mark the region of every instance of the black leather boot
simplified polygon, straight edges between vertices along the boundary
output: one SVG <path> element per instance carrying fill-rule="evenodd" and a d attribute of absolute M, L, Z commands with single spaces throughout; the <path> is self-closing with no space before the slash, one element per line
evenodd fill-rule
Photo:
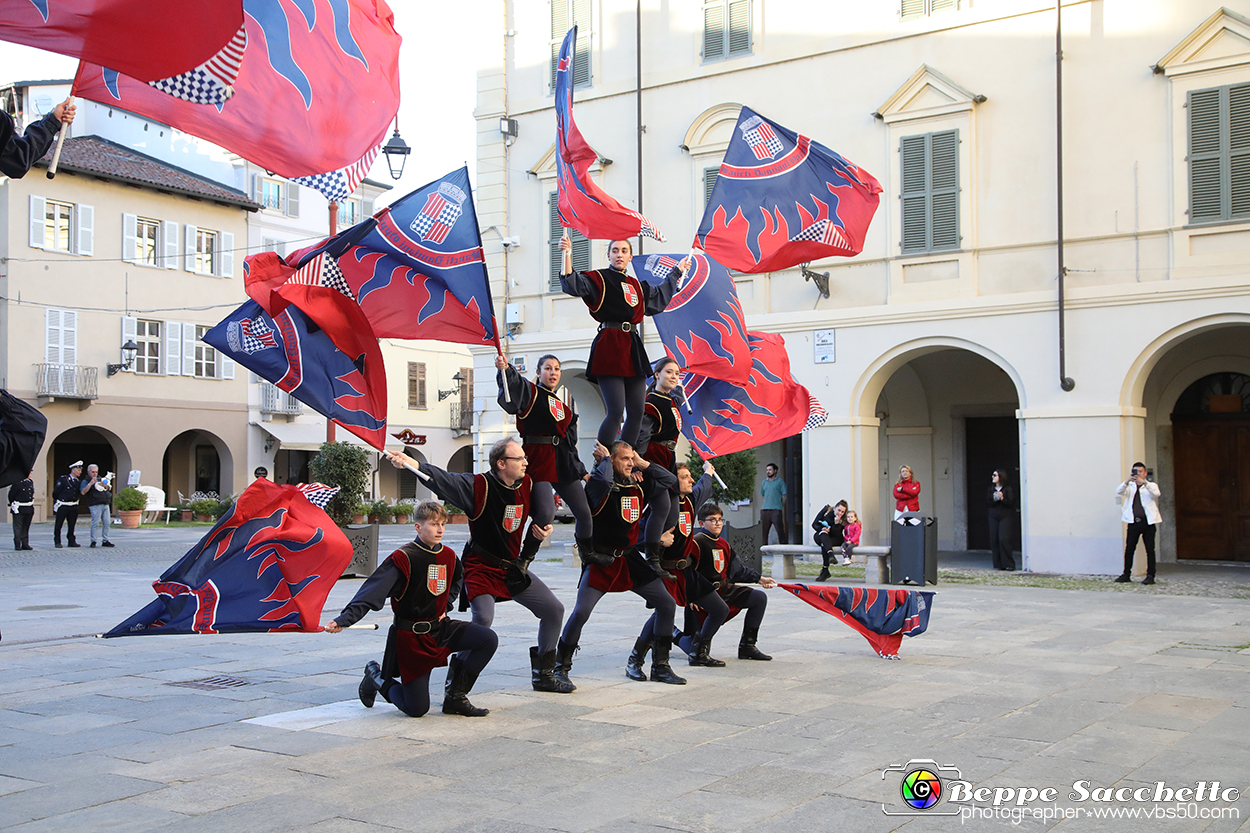
<path fill-rule="evenodd" d="M 669 663 L 670 653 L 672 641 L 670 637 L 662 637 L 656 636 L 651 643 L 653 654 L 650 677 L 651 681 L 677 685 L 686 685 L 686 679 L 678 676 L 674 673 Z"/>
<path fill-rule="evenodd" d="M 604 566 L 610 566 L 614 560 L 611 556 L 595 552 L 593 546 L 592 539 L 574 539 L 579 557 L 584 568 L 591 565 Z"/>
<path fill-rule="evenodd" d="M 630 679 L 637 681 L 647 681 L 648 677 L 642 667 L 645 662 L 646 656 L 651 648 L 651 643 L 642 639 L 637 639 L 627 661 L 626 676 Z"/>
<path fill-rule="evenodd" d="M 564 640 L 560 640 L 556 650 L 553 674 L 556 680 L 560 683 L 567 686 L 569 692 L 576 690 L 576 686 L 571 681 L 569 677 L 573 655 L 579 647 L 575 644 L 569 646 Z"/>
<path fill-rule="evenodd" d="M 540 691 L 558 693 L 570 693 L 575 689 L 571 683 L 558 681 L 554 672 L 556 660 L 556 653 L 555 649 L 540 654 L 537 646 L 531 646 L 530 653 L 532 672 L 532 686 L 535 691 Z"/>
<path fill-rule="evenodd" d="M 369 661 L 365 666 L 363 678 L 358 688 L 359 699 L 366 708 L 373 708 L 376 696 L 380 691 L 385 681 L 379 665 L 376 661 Z"/>
<path fill-rule="evenodd" d="M 675 579 L 675 576 L 664 568 L 661 563 L 661 556 L 662 546 L 658 543 L 647 543 L 645 546 L 645 558 L 648 565 L 657 576 L 664 579 Z"/>
<path fill-rule="evenodd" d="M 752 628 L 744 627 L 743 633 L 738 650 L 738 658 L 748 660 L 770 661 L 773 657 L 763 653 L 756 648 L 756 644 L 758 636 L 758 628 Z"/>
<path fill-rule="evenodd" d="M 689 664 L 693 666 L 716 667 L 725 667 L 725 662 L 710 656 L 710 640 L 705 642 L 700 635 L 697 634 L 691 638 L 691 652 L 689 656 Z"/>
<path fill-rule="evenodd" d="M 443 713 L 471 717 L 485 716 L 489 713 L 488 709 L 475 707 L 468 699 L 467 695 L 476 681 L 476 676 L 467 672 L 458 656 L 454 656 L 450 659 L 447 680 L 445 684 L 445 694 L 442 706 Z"/>
<path fill-rule="evenodd" d="M 827 563 L 822 569 L 816 579 L 817 582 L 824 582 L 828 581 L 830 577 L 830 574 Z"/>

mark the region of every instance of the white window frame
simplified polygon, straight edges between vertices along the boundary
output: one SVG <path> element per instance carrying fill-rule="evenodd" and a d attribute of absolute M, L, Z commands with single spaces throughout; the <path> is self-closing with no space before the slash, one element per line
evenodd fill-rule
<path fill-rule="evenodd" d="M 750 55 L 754 51 L 755 31 L 754 10 L 752 0 L 704 0 L 701 56 L 704 63 L 718 62 Z M 734 21 L 744 21 L 746 25 L 745 45 L 739 39 L 734 39 Z"/>
<path fill-rule="evenodd" d="M 187 223 L 184 228 L 184 269 L 195 274 L 211 275 L 230 278 L 234 278 L 234 233 L 203 228 Z M 205 241 L 211 238 L 215 240 L 215 246 L 211 263 L 208 269 L 205 269 L 205 255 L 202 250 Z"/>
<path fill-rule="evenodd" d="M 204 379 L 215 379 L 220 378 L 219 369 L 220 363 L 217 350 L 202 340 L 204 334 L 212 329 L 210 325 L 184 324 L 184 342 L 187 326 L 194 334 L 194 339 L 192 343 L 192 377 Z"/>
<path fill-rule="evenodd" d="M 159 320 L 134 318 L 134 340 L 139 349 L 135 359 L 134 372 L 139 375 L 162 375 L 162 365 L 164 356 L 165 322 Z M 157 331 L 154 336 L 150 331 L 154 325 Z"/>

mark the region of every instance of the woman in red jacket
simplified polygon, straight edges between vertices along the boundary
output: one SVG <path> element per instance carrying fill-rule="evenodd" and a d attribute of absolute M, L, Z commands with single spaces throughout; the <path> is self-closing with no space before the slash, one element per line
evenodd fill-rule
<path fill-rule="evenodd" d="M 910 466 L 900 466 L 900 478 L 894 487 L 893 494 L 896 500 L 896 510 L 893 517 L 897 520 L 904 512 L 919 512 L 919 502 L 918 498 L 921 488 L 919 482 L 914 479 Z"/>

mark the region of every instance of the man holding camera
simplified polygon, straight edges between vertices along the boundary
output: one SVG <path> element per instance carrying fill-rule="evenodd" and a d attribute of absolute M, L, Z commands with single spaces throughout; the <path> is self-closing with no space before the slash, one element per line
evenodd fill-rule
<path fill-rule="evenodd" d="M 1122 521 L 1127 525 L 1124 572 L 1114 580 L 1118 583 L 1129 583 L 1135 554 L 1139 538 L 1144 541 L 1147 558 L 1147 573 L 1142 585 L 1155 585 L 1156 559 L 1155 541 L 1156 537 L 1156 527 L 1162 520 L 1158 505 L 1160 490 L 1157 484 L 1148 480 L 1144 463 L 1136 462 L 1133 466 L 1129 478 L 1120 485 L 1115 492 L 1122 497 Z"/>

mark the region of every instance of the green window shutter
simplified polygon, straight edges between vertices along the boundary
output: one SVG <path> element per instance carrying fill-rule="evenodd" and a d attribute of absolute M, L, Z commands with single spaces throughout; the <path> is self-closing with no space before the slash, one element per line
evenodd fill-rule
<path fill-rule="evenodd" d="M 549 89 L 554 92 L 556 80 L 556 70 L 558 62 L 559 52 L 563 39 L 571 26 L 568 15 L 569 9 L 569 0 L 551 0 L 550 4 L 551 12 L 551 51 Z"/>
<path fill-rule="evenodd" d="M 581 87 L 589 85 L 591 80 L 591 0 L 569 0 L 572 10 L 572 24 L 578 26 L 578 35 L 575 47 L 575 61 L 573 79 L 574 87 Z"/>
<path fill-rule="evenodd" d="M 705 61 L 714 60 L 724 57 L 726 53 L 725 37 L 726 33 L 726 18 L 725 0 L 706 0 L 704 10 L 703 57 Z"/>
<path fill-rule="evenodd" d="M 927 135 L 903 137 L 900 144 L 902 191 L 901 197 L 902 231 L 901 251 L 905 254 L 923 252 L 928 249 L 928 214 L 927 210 L 928 182 L 928 148 Z"/>
<path fill-rule="evenodd" d="M 930 13 L 957 9 L 958 5 L 957 0 L 930 0 Z"/>
<path fill-rule="evenodd" d="M 930 134 L 931 203 L 930 210 L 931 224 L 930 249 L 957 249 L 960 243 L 958 220 L 958 131 Z"/>
<path fill-rule="evenodd" d="M 718 167 L 705 168 L 703 172 L 704 198 L 705 207 L 710 200 L 718 175 Z"/>
<path fill-rule="evenodd" d="M 1222 89 L 1215 88 L 1191 92 L 1188 97 L 1190 185 L 1190 222 L 1202 222 L 1222 219 L 1225 215 L 1221 186 L 1223 161 L 1221 131 Z"/>
<path fill-rule="evenodd" d="M 548 292 L 561 292 L 560 273 L 562 262 L 562 255 L 559 244 L 564 232 L 568 232 L 572 245 L 572 264 L 574 271 L 586 271 L 590 269 L 590 241 L 576 229 L 570 228 L 566 229 L 561 226 L 558 207 L 558 192 L 554 191 L 549 194 L 549 244 L 550 256 Z"/>
<path fill-rule="evenodd" d="M 901 0 L 900 11 L 901 18 L 905 20 L 923 16 L 925 15 L 925 0 Z"/>
<path fill-rule="evenodd" d="M 1234 219 L 1250 215 L 1250 85 L 1240 85 L 1229 88 L 1229 122 L 1230 184 L 1229 190 L 1231 215 Z"/>
<path fill-rule="evenodd" d="M 728 54 L 733 55 L 741 55 L 750 54 L 752 46 L 751 33 L 751 5 L 750 0 L 729 0 L 729 11 Z"/>

